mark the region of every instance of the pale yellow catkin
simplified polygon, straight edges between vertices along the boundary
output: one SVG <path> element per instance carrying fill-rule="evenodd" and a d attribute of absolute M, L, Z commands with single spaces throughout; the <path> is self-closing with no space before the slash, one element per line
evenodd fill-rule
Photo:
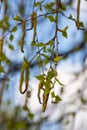
<path fill-rule="evenodd" d="M 20 79 L 19 90 L 21 94 L 24 94 L 26 92 L 22 90 L 23 83 L 24 79 L 24 64 L 22 64 L 21 71 Z"/>
<path fill-rule="evenodd" d="M 0 39 L 0 59 L 2 57 L 3 51 L 3 39 Z"/>
<path fill-rule="evenodd" d="M 47 107 L 47 104 L 49 96 L 49 93 L 46 94 L 44 90 L 43 97 L 43 101 L 42 108 L 42 112 L 46 112 L 45 111 Z"/>
<path fill-rule="evenodd" d="M 37 20 L 37 16 L 36 12 L 33 12 L 31 16 L 31 23 L 34 30 L 33 37 L 33 42 L 35 42 L 36 32 Z"/>
<path fill-rule="evenodd" d="M 30 64 L 26 63 L 26 69 L 25 82 L 25 86 L 27 92 L 29 81 L 29 65 Z"/>
<path fill-rule="evenodd" d="M 43 82 L 41 81 L 38 86 L 38 91 L 37 96 L 40 104 L 42 104 L 40 95 L 41 91 L 42 88 L 43 90 Z"/>
<path fill-rule="evenodd" d="M 23 20 L 22 23 L 22 36 L 20 41 L 21 51 L 22 52 L 24 52 L 24 43 L 26 32 L 26 20 Z"/>
<path fill-rule="evenodd" d="M 79 30 L 79 25 L 80 19 L 79 21 L 80 13 L 80 6 L 81 0 L 78 0 L 77 3 L 77 12 L 76 25 Z"/>

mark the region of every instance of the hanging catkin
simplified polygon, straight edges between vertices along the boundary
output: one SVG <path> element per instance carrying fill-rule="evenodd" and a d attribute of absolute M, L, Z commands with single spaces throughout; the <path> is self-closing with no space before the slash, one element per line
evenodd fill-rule
<path fill-rule="evenodd" d="M 79 21 L 80 14 L 80 6 L 81 0 L 78 0 L 77 3 L 77 12 L 76 25 L 79 30 L 79 26 L 80 20 Z"/>
<path fill-rule="evenodd" d="M 42 88 L 43 90 L 43 82 L 41 80 L 38 86 L 38 94 L 37 92 L 38 99 L 40 104 L 42 104 L 40 96 L 41 90 Z"/>
<path fill-rule="evenodd" d="M 22 23 L 22 36 L 20 41 L 21 51 L 22 52 L 24 52 L 24 43 L 26 32 L 26 20 L 23 20 Z"/>
<path fill-rule="evenodd" d="M 29 79 L 29 63 L 26 62 L 26 68 L 25 79 L 25 83 L 26 91 L 28 89 Z"/>
<path fill-rule="evenodd" d="M 23 94 L 28 90 L 28 84 L 29 80 L 28 82 L 29 76 L 29 63 L 28 62 L 24 62 L 22 65 L 21 70 L 20 80 L 19 89 L 20 93 Z M 23 91 L 23 88 L 23 81 L 25 81 L 25 87 Z"/>
<path fill-rule="evenodd" d="M 33 12 L 31 16 L 31 23 L 34 30 L 33 36 L 33 40 L 31 41 L 35 42 L 36 32 L 36 30 L 37 18 L 36 19 L 37 15 L 36 12 Z"/>
<path fill-rule="evenodd" d="M 49 96 L 49 91 L 48 93 L 44 91 L 43 96 L 43 101 L 42 108 L 42 112 L 45 112 L 46 109 Z"/>
<path fill-rule="evenodd" d="M 0 59 L 2 57 L 3 51 L 3 39 L 0 39 Z"/>

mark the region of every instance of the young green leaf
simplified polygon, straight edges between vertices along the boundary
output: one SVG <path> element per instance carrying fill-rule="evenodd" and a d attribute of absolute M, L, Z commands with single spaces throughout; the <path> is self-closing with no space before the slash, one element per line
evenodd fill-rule
<path fill-rule="evenodd" d="M 51 22 L 55 22 L 55 18 L 51 15 L 49 16 L 47 16 L 50 21 Z"/>
<path fill-rule="evenodd" d="M 10 31 L 15 32 L 17 31 L 17 26 L 14 26 L 12 30 Z"/>
<path fill-rule="evenodd" d="M 16 15 L 15 19 L 14 17 L 13 20 L 20 21 L 21 23 L 22 20 L 20 16 Z"/>
<path fill-rule="evenodd" d="M 12 40 L 13 42 L 14 36 L 12 33 L 9 38 L 11 42 Z"/>
<path fill-rule="evenodd" d="M 9 49 L 13 51 L 14 49 L 13 45 L 10 44 L 8 45 Z"/>
<path fill-rule="evenodd" d="M 58 56 L 54 58 L 54 62 L 59 62 L 62 58 L 62 56 Z"/>
<path fill-rule="evenodd" d="M 73 19 L 73 17 L 70 13 L 70 16 L 67 18 L 73 20 L 75 22 L 76 21 L 74 17 Z"/>
<path fill-rule="evenodd" d="M 67 32 L 66 31 L 62 31 L 62 35 L 66 38 L 67 38 Z"/>

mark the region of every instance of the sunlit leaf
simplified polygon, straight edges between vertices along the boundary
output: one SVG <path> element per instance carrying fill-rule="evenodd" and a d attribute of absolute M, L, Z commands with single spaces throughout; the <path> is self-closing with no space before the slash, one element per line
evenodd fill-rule
<path fill-rule="evenodd" d="M 54 58 L 55 63 L 56 62 L 59 62 L 62 58 L 62 56 L 58 56 Z"/>

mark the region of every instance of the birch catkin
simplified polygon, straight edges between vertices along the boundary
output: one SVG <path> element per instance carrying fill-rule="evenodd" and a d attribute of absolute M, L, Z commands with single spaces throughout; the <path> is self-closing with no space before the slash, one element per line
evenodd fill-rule
<path fill-rule="evenodd" d="M 43 97 L 43 101 L 42 108 L 42 112 L 45 112 L 46 109 L 49 96 L 49 93 L 45 93 L 45 92 L 44 90 Z"/>
<path fill-rule="evenodd" d="M 28 82 L 29 76 L 29 63 L 25 62 L 22 64 L 21 71 L 20 79 L 19 90 L 21 94 L 23 94 L 27 91 L 28 87 L 29 82 L 28 84 L 29 80 Z M 23 91 L 23 82 L 25 78 L 25 87 Z M 25 71 L 25 75 L 24 73 Z"/>
<path fill-rule="evenodd" d="M 22 52 L 24 52 L 24 43 L 26 32 L 26 20 L 23 20 L 22 23 L 22 36 L 20 41 L 21 51 Z"/>
<path fill-rule="evenodd" d="M 26 92 L 22 90 L 23 83 L 24 79 L 24 64 L 22 64 L 21 71 L 20 79 L 19 90 L 21 94 L 24 94 Z"/>
<path fill-rule="evenodd" d="M 37 18 L 36 19 L 37 15 L 36 12 L 33 12 L 31 16 L 31 23 L 34 30 L 33 37 L 33 43 L 35 40 L 36 34 L 36 30 Z"/>
<path fill-rule="evenodd" d="M 0 39 L 0 59 L 2 57 L 3 49 L 3 39 Z"/>
<path fill-rule="evenodd" d="M 78 0 L 77 3 L 77 12 L 76 25 L 79 30 L 79 25 L 80 19 L 79 21 L 80 13 L 80 6 L 81 0 Z"/>
<path fill-rule="evenodd" d="M 25 83 L 26 91 L 28 89 L 29 79 L 29 65 L 30 64 L 26 63 L 26 72 L 25 79 Z"/>
<path fill-rule="evenodd" d="M 38 86 L 38 94 L 37 92 L 38 99 L 40 104 L 42 104 L 40 96 L 41 90 L 42 88 L 43 90 L 43 82 L 41 81 Z"/>

